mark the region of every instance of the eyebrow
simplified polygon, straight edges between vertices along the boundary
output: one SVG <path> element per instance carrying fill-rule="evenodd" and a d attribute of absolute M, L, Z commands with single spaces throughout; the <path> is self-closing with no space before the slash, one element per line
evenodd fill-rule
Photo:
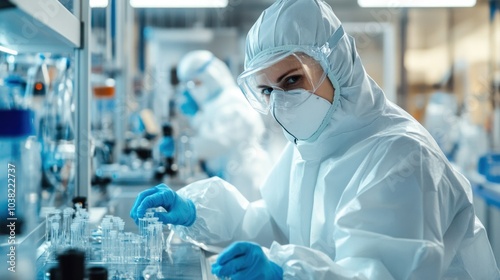
<path fill-rule="evenodd" d="M 280 76 L 276 79 L 276 83 L 278 83 L 285 77 L 289 74 L 295 71 L 299 70 L 299 68 L 293 68 L 295 69 L 291 69 L 286 72 Z M 270 86 L 267 85 L 258 85 L 257 88 L 266 88 Z"/>

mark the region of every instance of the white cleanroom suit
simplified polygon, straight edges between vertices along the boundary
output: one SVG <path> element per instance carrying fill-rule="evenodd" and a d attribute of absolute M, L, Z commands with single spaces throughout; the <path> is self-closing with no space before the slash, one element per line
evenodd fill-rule
<path fill-rule="evenodd" d="M 470 185 L 466 178 L 454 170 L 428 132 L 408 114 L 387 99 L 378 85 L 367 75 L 357 53 L 354 40 L 342 31 L 342 25 L 328 5 L 322 0 L 278 0 L 262 14 L 248 34 L 246 50 L 246 66 L 251 65 L 253 60 L 276 52 L 293 50 L 297 47 L 322 46 L 327 42 L 332 50 L 324 70 L 335 89 L 334 99 L 326 118 L 327 125 L 315 141 L 301 141 L 284 131 L 290 142 L 261 189 L 263 199 L 249 204 L 233 186 L 218 178 L 192 183 L 178 192 L 181 196 L 190 198 L 196 206 L 197 219 L 191 227 L 176 226 L 175 230 L 184 237 L 208 244 L 224 246 L 235 240 L 251 240 L 270 247 L 269 258 L 283 268 L 284 279 L 500 279 L 499 272 L 484 228 L 475 216 Z"/>
<path fill-rule="evenodd" d="M 262 118 L 248 104 L 225 63 L 208 51 L 201 50 L 188 53 L 180 60 L 177 71 L 180 81 L 185 84 L 194 84 L 188 88 L 199 109 L 190 121 L 196 133 L 192 139 L 193 149 L 199 159 L 203 160 L 206 164 L 205 168 L 209 176 L 219 176 L 238 187 L 239 191 L 249 200 L 253 201 L 260 198 L 259 187 L 267 175 L 272 165 L 268 154 L 261 145 L 262 138 L 265 132 L 265 128 Z"/>

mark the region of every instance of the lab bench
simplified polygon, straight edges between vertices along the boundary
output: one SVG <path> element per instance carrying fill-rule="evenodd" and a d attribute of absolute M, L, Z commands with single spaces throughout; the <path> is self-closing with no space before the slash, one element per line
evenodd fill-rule
<path fill-rule="evenodd" d="M 106 267 L 108 271 L 108 279 L 208 279 L 216 279 L 210 272 L 214 255 L 191 244 L 175 239 L 171 246 L 171 255 L 167 254 L 165 250 L 162 250 L 162 262 L 151 262 L 147 260 L 137 260 L 117 263 L 112 261 L 102 262 L 101 245 L 97 242 L 91 245 L 86 254 L 86 268 L 98 266 Z M 138 194 L 142 191 L 152 187 L 152 184 L 130 185 L 121 185 L 114 184 L 107 186 L 107 198 L 106 207 L 94 207 L 89 209 L 91 229 L 95 229 L 105 214 L 109 214 L 121 218 L 125 223 L 124 232 L 138 233 L 138 227 L 133 220 L 129 217 L 129 213 Z M 38 249 L 36 265 L 37 271 L 37 280 L 42 280 L 49 279 L 47 273 L 51 268 L 57 265 L 56 259 L 47 257 L 47 245 L 44 240 L 40 235 L 45 233 L 45 223 L 38 226 L 40 232 L 35 234 L 40 245 Z M 158 272 L 158 277 L 144 278 L 142 273 L 148 268 Z M 169 184 L 170 187 L 176 190 L 184 186 L 183 184 Z M 164 226 L 165 239 L 167 239 L 168 231 Z"/>
<path fill-rule="evenodd" d="M 132 279 L 136 280 L 145 279 L 181 279 L 185 280 L 198 279 L 215 279 L 210 272 L 210 266 L 208 254 L 199 248 L 189 243 L 179 243 L 171 245 L 171 260 L 167 253 L 163 250 L 163 260 L 157 263 L 153 263 L 146 261 L 139 261 L 132 263 L 118 263 L 108 262 L 104 263 L 93 256 L 86 260 L 86 268 L 98 266 L 105 267 L 108 271 L 108 279 L 124 280 Z M 55 260 L 47 260 L 46 251 L 40 255 L 37 261 L 37 280 L 43 280 L 48 279 L 46 273 L 53 267 L 57 265 Z M 154 274 L 149 275 L 145 274 L 146 268 L 153 268 Z"/>

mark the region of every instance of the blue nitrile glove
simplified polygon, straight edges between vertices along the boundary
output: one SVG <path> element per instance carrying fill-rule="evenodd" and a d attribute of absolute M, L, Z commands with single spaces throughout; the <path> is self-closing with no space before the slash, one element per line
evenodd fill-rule
<path fill-rule="evenodd" d="M 139 194 L 130 213 L 131 218 L 138 224 L 138 219 L 144 216 L 148 208 L 162 207 L 168 212 L 155 212 L 155 215 L 165 224 L 170 224 L 187 226 L 191 226 L 194 222 L 196 218 L 196 209 L 194 203 L 189 199 L 184 198 L 180 196 L 174 191 L 164 184 L 160 184 L 160 185 L 144 191 Z"/>
<path fill-rule="evenodd" d="M 283 279 L 283 269 L 275 263 L 269 260 L 259 245 L 251 242 L 235 242 L 218 255 L 219 256 L 216 261 L 212 266 L 212 273 L 218 277 L 228 277 L 233 280 L 246 279 L 261 279 L 268 280 Z"/>
<path fill-rule="evenodd" d="M 164 136 L 159 145 L 159 151 L 163 157 L 173 157 L 175 152 L 175 147 L 174 140 L 172 137 L 168 136 Z"/>
<path fill-rule="evenodd" d="M 195 100 L 194 100 L 189 92 L 190 91 L 185 90 L 182 94 L 182 96 L 180 104 L 180 108 L 181 112 L 187 116 L 193 116 L 199 111 L 199 107 Z"/>

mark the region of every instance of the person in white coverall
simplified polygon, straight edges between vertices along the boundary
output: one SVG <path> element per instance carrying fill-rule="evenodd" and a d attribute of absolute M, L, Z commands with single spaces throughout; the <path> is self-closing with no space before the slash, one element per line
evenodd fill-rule
<path fill-rule="evenodd" d="M 247 202 L 231 184 L 217 178 L 196 182 L 176 192 L 163 185 L 141 192 L 130 214 L 134 219 L 143 216 L 147 208 L 161 206 L 169 212 L 158 214 L 161 220 L 175 225 L 174 230 L 184 239 L 200 243 L 225 247 L 212 267 L 212 272 L 219 277 L 236 279 L 500 279 L 500 275 L 484 228 L 475 216 L 470 185 L 464 176 L 453 169 L 428 132 L 406 112 L 387 100 L 379 86 L 367 74 L 356 51 L 354 39 L 344 32 L 342 25 L 328 4 L 321 0 L 279 0 L 263 12 L 247 35 L 245 70 L 237 80 L 250 103 L 260 112 L 270 112 L 281 125 L 290 142 L 261 189 L 263 199 L 252 203 Z"/>
<path fill-rule="evenodd" d="M 263 150 L 261 143 L 265 130 L 264 123 L 262 119 L 247 102 L 225 63 L 206 50 L 196 50 L 188 53 L 181 58 L 177 68 L 177 75 L 185 90 L 180 108 L 183 113 L 189 116 L 195 134 L 192 140 L 193 149 L 199 159 L 203 161 L 203 169 L 210 176 L 217 176 L 238 187 L 239 191 L 250 201 L 261 199 L 259 187 L 265 179 L 272 166 L 270 158 L 267 152 Z"/>

